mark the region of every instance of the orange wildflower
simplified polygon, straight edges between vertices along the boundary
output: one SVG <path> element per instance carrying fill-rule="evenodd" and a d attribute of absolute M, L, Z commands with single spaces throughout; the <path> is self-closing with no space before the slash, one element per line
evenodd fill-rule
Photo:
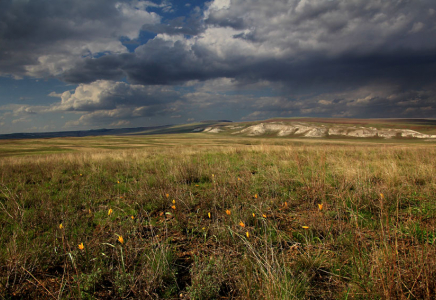
<path fill-rule="evenodd" d="M 80 250 L 84 250 L 84 247 L 83 242 L 79 244 L 78 247 Z"/>
<path fill-rule="evenodd" d="M 241 220 L 239 224 L 241 227 L 245 227 L 245 225 Z"/>

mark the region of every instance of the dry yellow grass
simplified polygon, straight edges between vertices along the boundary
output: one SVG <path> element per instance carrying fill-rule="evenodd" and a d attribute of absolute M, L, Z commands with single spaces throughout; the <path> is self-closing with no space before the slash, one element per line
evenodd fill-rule
<path fill-rule="evenodd" d="M 0 159 L 0 243 L 0 296 L 6 298 L 140 298 L 145 299 L 168 298 L 207 299 L 224 297 L 238 299 L 385 299 L 403 298 L 430 299 L 436 297 L 436 218 L 435 190 L 436 184 L 436 150 L 432 145 L 344 141 L 296 140 L 184 136 L 156 136 L 143 138 L 144 147 L 139 149 L 107 149 L 122 141 L 116 138 L 92 140 L 76 138 L 73 143 L 86 145 L 86 151 L 42 155 L 10 156 Z M 68 143 L 60 140 L 40 142 L 55 148 L 57 143 Z M 132 142 L 139 143 L 140 137 L 134 137 Z M 27 148 L 36 143 L 27 141 Z M 99 148 L 107 141 L 106 149 Z"/>

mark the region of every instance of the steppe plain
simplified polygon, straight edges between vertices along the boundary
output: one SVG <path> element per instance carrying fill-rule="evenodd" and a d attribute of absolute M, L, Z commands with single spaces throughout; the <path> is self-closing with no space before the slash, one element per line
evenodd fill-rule
<path fill-rule="evenodd" d="M 240 131 L 260 123 L 226 124 L 211 125 L 215 132 L 205 132 L 201 124 L 176 127 L 177 134 L 158 132 L 145 132 L 141 135 L 13 140 L 1 140 L 0 149 L 0 297 L 4 299 L 434 299 L 436 295 L 436 167 L 435 124 L 356 122 L 352 124 L 341 124 L 341 128 L 353 126 L 360 130 L 413 130 L 429 136 L 423 138 L 395 135 L 388 138 L 377 135 L 366 138 L 347 136 L 310 137 L 299 135 L 277 136 L 278 130 L 265 130 L 261 136 Z M 329 128 L 334 125 L 318 120 L 297 120 L 311 126 Z M 286 120 L 263 121 L 283 125 Z"/>

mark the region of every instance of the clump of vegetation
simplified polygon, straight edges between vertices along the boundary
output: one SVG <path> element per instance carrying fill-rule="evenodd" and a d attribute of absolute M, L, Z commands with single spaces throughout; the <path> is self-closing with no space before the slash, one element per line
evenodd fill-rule
<path fill-rule="evenodd" d="M 2 158 L 0 173 L 0 297 L 7 299 L 55 298 L 108 299 L 134 298 L 147 299 L 167 298 L 198 299 L 388 299 L 396 298 L 431 299 L 436 298 L 436 206 L 435 200 L 436 172 L 436 149 L 425 145 L 369 144 L 300 144 L 247 146 L 232 144 L 232 138 L 227 139 L 228 146 L 178 147 L 157 146 L 133 150 L 94 151 L 44 156 Z"/>

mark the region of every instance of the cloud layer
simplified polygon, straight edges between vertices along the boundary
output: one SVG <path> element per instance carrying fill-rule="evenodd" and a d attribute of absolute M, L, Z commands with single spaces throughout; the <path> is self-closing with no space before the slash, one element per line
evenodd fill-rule
<path fill-rule="evenodd" d="M 78 66 L 65 74 L 64 79 L 73 82 L 100 80 L 99 70 L 119 70 L 112 79 L 125 76 L 134 83 L 149 84 L 173 84 L 195 79 L 200 80 L 223 77 L 230 77 L 242 80 L 259 80 L 282 81 L 296 86 L 326 83 L 330 84 L 342 80 L 359 83 L 379 79 L 405 82 L 418 81 L 427 78 L 435 63 L 436 39 L 433 38 L 436 30 L 434 1 L 399 1 L 359 0 L 349 1 L 342 0 L 330 1 L 322 0 L 278 1 L 271 2 L 239 0 L 227 1 L 213 1 L 203 13 L 203 19 L 198 26 L 200 33 L 192 37 L 176 35 L 172 29 L 157 35 L 155 39 L 139 47 L 131 54 L 109 56 L 94 60 L 86 59 Z"/>
<path fill-rule="evenodd" d="M 45 77 L 55 77 L 67 83 L 80 84 L 73 92 L 63 92 L 60 102 L 40 111 L 58 111 L 80 113 L 79 124 L 128 122 L 130 118 L 150 116 L 187 116 L 197 110 L 199 116 L 213 109 L 227 110 L 235 119 L 269 117 L 277 115 L 294 116 L 302 115 L 360 117 L 435 117 L 436 67 L 436 2 L 432 0 L 409 1 L 405 0 L 277 0 L 273 1 L 247 0 L 215 0 L 198 7 L 193 7 L 189 15 L 179 16 L 170 2 L 96 0 L 36 1 L 18 1 L 8 0 L 0 2 L 0 75 Z M 122 43 L 122 39 L 135 41 L 140 45 L 130 52 Z M 139 38 L 143 32 L 151 32 L 155 37 L 142 43 Z M 22 106 L 22 110 L 33 108 Z"/>

